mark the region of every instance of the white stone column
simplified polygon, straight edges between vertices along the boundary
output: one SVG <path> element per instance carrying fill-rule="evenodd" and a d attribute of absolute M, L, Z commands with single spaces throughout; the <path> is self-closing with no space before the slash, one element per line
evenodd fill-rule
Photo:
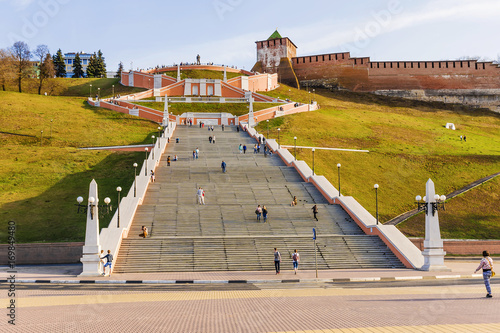
<path fill-rule="evenodd" d="M 181 65 L 178 65 L 177 72 L 177 82 L 181 81 L 180 66 Z"/>
<path fill-rule="evenodd" d="M 226 66 L 224 66 L 224 71 L 223 82 L 227 82 L 227 79 Z"/>
<path fill-rule="evenodd" d="M 168 97 L 166 93 L 164 97 L 165 101 L 164 106 L 164 110 L 163 117 L 164 121 L 162 125 L 163 125 L 164 129 L 168 131 L 169 134 L 169 126 L 168 128 L 169 123 L 169 119 L 168 102 Z"/>
<path fill-rule="evenodd" d="M 433 213 L 433 206 L 436 202 L 435 197 L 435 187 L 433 182 L 430 178 L 426 184 L 426 205 L 427 207 L 425 219 L 425 230 L 424 251 L 422 251 L 424 258 L 424 264 L 421 268 L 421 270 L 428 271 L 451 271 L 444 264 L 444 257 L 446 253 L 443 249 L 443 242 L 440 235 L 440 229 L 437 209 Z"/>
<path fill-rule="evenodd" d="M 253 110 L 253 99 L 252 92 L 245 92 L 245 98 L 248 99 L 249 103 L 248 123 L 249 128 L 250 127 L 254 127 L 255 125 L 254 115 Z"/>
<path fill-rule="evenodd" d="M 86 232 L 85 239 L 85 244 L 83 248 L 83 254 L 80 260 L 83 265 L 83 272 L 78 276 L 99 276 L 100 257 L 99 257 L 101 249 L 99 238 L 98 196 L 97 184 L 95 180 L 93 179 L 90 184 L 89 189 L 89 199 L 94 198 L 94 203 L 87 202 L 88 207 L 87 212 Z"/>

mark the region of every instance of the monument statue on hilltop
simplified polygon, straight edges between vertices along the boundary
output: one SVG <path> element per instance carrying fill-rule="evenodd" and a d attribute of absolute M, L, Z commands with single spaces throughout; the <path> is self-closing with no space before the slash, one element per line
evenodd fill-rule
<path fill-rule="evenodd" d="M 199 53 L 196 58 L 197 63 L 196 61 L 197 66 L 198 65 L 201 65 L 200 57 Z"/>

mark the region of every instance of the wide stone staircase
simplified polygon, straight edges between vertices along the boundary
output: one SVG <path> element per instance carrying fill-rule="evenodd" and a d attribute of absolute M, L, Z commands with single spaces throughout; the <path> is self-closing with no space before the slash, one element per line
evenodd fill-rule
<path fill-rule="evenodd" d="M 296 248 L 301 256 L 300 269 L 314 269 L 316 260 L 319 269 L 350 268 L 400 268 L 405 267 L 377 236 L 366 236 L 339 205 L 330 205 L 312 184 L 304 182 L 292 167 L 287 167 L 278 156 L 265 157 L 263 153 L 253 154 L 254 141 L 243 132 L 238 133 L 234 127 L 228 127 L 222 132 L 219 126 L 213 132 L 194 126 L 177 128 L 175 135 L 180 142 L 170 144 L 156 172 L 156 182 L 151 184 L 142 205 L 138 209 L 128 237 L 123 240 L 114 272 L 146 272 L 244 270 L 274 270 L 273 251 L 275 247 L 281 252 L 284 270 L 292 263 L 291 255 Z M 266 222 L 256 220 L 255 210 L 258 204 L 266 206 L 270 213 Z M 201 186 L 206 192 L 205 205 L 197 205 L 195 191 Z M 139 236 L 142 224 L 150 229 L 150 237 L 144 239 Z M 319 207 L 318 221 L 314 220 L 311 208 L 315 203 Z M 247 154 L 239 154 L 238 147 L 239 143 L 248 145 Z M 179 160 L 166 165 L 166 156 L 178 156 Z M 193 159 L 192 153 L 195 148 L 200 148 L 199 159 Z M 227 165 L 227 173 L 222 173 L 220 166 L 223 159 Z M 318 237 L 315 244 L 312 238 L 312 228 L 316 228 Z M 293 196 L 298 196 L 298 206 L 290 206 Z M 208 142 L 209 135 L 216 135 L 216 145 Z"/>

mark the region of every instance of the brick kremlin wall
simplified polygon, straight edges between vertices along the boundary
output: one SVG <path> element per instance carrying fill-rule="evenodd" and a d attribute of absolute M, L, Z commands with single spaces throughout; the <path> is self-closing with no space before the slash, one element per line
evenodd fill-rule
<path fill-rule="evenodd" d="M 449 61 L 399 61 L 371 62 L 369 58 L 351 58 L 349 52 L 297 57 L 291 59 L 297 79 L 302 83 L 308 82 L 314 85 L 324 83 L 348 89 L 352 91 L 363 91 L 367 92 L 396 89 L 401 90 L 411 90 L 418 89 L 429 90 L 452 89 L 500 89 L 500 68 L 490 62 L 479 62 L 475 60 Z"/>

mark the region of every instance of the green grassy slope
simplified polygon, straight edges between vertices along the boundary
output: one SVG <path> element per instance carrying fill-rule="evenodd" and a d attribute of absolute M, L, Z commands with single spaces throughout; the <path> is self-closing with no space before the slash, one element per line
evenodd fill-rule
<path fill-rule="evenodd" d="M 50 96 L 63 96 L 94 97 L 98 92 L 98 88 L 100 88 L 101 98 L 111 97 L 113 93 L 113 85 L 114 87 L 114 93 L 124 95 L 139 92 L 147 89 L 122 86 L 119 78 L 78 78 L 55 78 L 44 81 L 43 87 L 41 92 L 43 96 L 45 92 Z M 23 89 L 23 93 L 38 94 L 38 80 L 34 79 L 24 79 L 22 87 Z M 18 92 L 18 87 L 13 83 L 6 85 L 6 91 Z"/>
<path fill-rule="evenodd" d="M 84 240 L 85 216 L 76 214 L 75 205 L 77 196 L 87 197 L 89 183 L 94 177 L 98 183 L 101 200 L 108 195 L 116 205 L 116 187 L 121 186 L 127 191 L 133 180 L 133 162 L 143 163 L 144 153 L 115 153 L 107 151 L 84 151 L 76 148 L 80 147 L 128 144 L 150 142 L 149 137 L 156 132 L 157 125 L 152 122 L 123 114 L 88 106 L 83 98 L 42 96 L 9 92 L 0 92 L 0 131 L 17 134 L 0 134 L 0 185 L 0 216 L 3 221 L 15 220 L 18 227 L 17 232 L 18 242 L 56 241 L 80 241 Z M 5 230 L 0 230 L 0 242 L 5 242 Z M 40 145 L 40 136 L 43 129 L 43 141 Z M 106 225 L 106 219 L 100 225 Z"/>
<path fill-rule="evenodd" d="M 297 136 L 297 145 L 340 148 L 367 149 L 371 153 L 361 153 L 315 150 L 315 173 L 328 177 L 337 188 L 338 176 L 337 163 L 341 163 L 341 187 L 343 195 L 352 195 L 375 216 L 375 196 L 373 185 L 378 183 L 380 221 L 384 222 L 414 207 L 414 199 L 417 194 L 424 195 L 426 182 L 429 177 L 435 182 L 437 194 L 447 194 L 473 181 L 500 171 L 500 115 L 487 111 L 440 105 L 447 108 L 437 108 L 440 104 L 417 103 L 356 94 L 336 94 L 326 91 L 320 91 L 316 98 L 321 106 L 321 110 L 277 119 L 270 122 L 271 139 L 277 137 L 277 127 L 281 128 L 281 144 L 293 145 L 293 137 Z M 500 187 L 496 181 L 484 186 L 492 191 L 473 190 L 462 197 L 471 200 L 453 206 L 459 199 L 452 200 L 446 212 L 441 213 L 442 236 L 452 238 L 468 237 L 493 238 L 500 239 L 500 205 L 496 204 Z M 306 102 L 312 94 L 283 86 L 268 95 Z M 401 230 L 409 235 L 423 235 L 423 227 L 417 218 L 400 226 Z M 298 150 L 297 158 L 312 164 L 312 154 L 310 150 Z M 444 127 L 447 122 L 454 122 L 458 131 L 449 130 Z M 259 124 L 258 131 L 266 133 L 266 124 Z M 460 141 L 459 135 L 467 135 L 467 142 Z M 484 225 L 488 225 L 478 232 L 471 229 Z"/>

